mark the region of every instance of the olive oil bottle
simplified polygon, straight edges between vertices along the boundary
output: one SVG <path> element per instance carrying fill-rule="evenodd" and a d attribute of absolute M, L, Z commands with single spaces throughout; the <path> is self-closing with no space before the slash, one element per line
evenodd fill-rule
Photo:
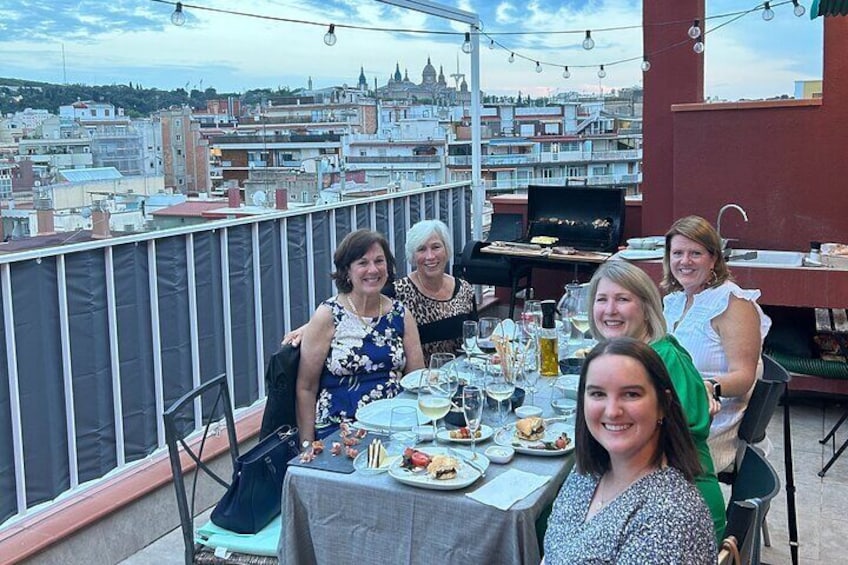
<path fill-rule="evenodd" d="M 559 375 L 558 351 L 558 341 L 555 322 L 556 308 L 556 303 L 552 300 L 545 300 L 541 302 L 542 314 L 542 321 L 539 333 L 540 359 L 540 375 L 547 377 L 555 377 Z"/>

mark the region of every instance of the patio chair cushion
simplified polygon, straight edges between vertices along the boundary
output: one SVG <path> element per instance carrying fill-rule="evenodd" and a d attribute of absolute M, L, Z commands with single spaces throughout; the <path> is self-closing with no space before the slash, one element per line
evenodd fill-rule
<path fill-rule="evenodd" d="M 278 543 L 280 538 L 282 521 L 281 515 L 277 515 L 267 526 L 255 534 L 240 534 L 217 526 L 210 520 L 196 531 L 195 541 L 200 544 L 213 549 L 218 548 L 225 548 L 230 551 L 244 554 L 276 557 Z"/>

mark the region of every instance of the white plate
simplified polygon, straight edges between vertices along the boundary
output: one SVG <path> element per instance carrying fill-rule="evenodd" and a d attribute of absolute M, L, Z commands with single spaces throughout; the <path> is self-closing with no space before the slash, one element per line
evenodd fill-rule
<path fill-rule="evenodd" d="M 450 437 L 450 431 L 454 431 L 440 428 L 436 436 L 439 441 L 466 444 L 472 444 L 472 439 L 458 439 Z M 491 438 L 494 432 L 493 428 L 482 423 L 480 430 L 481 436 L 476 441 L 478 444 Z"/>
<path fill-rule="evenodd" d="M 418 369 L 405 374 L 400 381 L 400 385 L 407 391 L 414 392 L 418 390 L 420 384 L 420 380 L 423 374 L 427 369 Z"/>
<path fill-rule="evenodd" d="M 618 257 L 628 260 L 650 260 L 663 258 L 664 253 L 663 249 L 656 249 L 652 250 L 644 249 L 624 249 L 618 253 Z"/>
<path fill-rule="evenodd" d="M 430 477 L 426 470 L 415 472 L 401 467 L 402 458 L 393 462 L 388 471 L 389 476 L 402 483 L 415 487 L 433 490 L 457 490 L 465 488 L 472 484 L 481 476 L 481 472 L 463 461 L 461 457 L 456 457 L 460 462 L 456 478 L 444 480 L 438 480 Z M 430 447 L 420 450 L 432 456 L 438 454 L 448 454 L 448 448 Z"/>
<path fill-rule="evenodd" d="M 513 423 L 504 428 L 499 429 L 495 436 L 495 443 L 502 445 L 513 447 L 517 453 L 539 456 L 560 456 L 571 452 L 575 449 L 574 425 L 557 418 L 550 418 L 545 420 L 546 428 L 544 437 L 537 441 L 527 441 L 518 439 L 515 433 L 515 424 Z M 559 450 L 549 450 L 541 447 L 545 441 L 553 442 L 562 432 L 566 432 L 571 441 L 565 449 Z"/>
<path fill-rule="evenodd" d="M 358 472 L 369 475 L 373 475 L 383 473 L 388 471 L 392 463 L 394 463 L 400 456 L 396 455 L 387 457 L 383 464 L 378 468 L 369 468 L 367 465 L 368 450 L 367 452 L 367 445 L 364 450 L 358 454 L 353 463 L 356 470 Z"/>
<path fill-rule="evenodd" d="M 415 408 L 418 412 L 419 425 L 430 421 L 418 408 L 416 399 L 400 398 L 395 398 L 378 400 L 368 404 L 357 410 L 357 425 L 369 430 L 400 431 L 408 430 L 413 426 L 402 426 L 392 430 L 391 423 L 391 411 L 393 407 L 409 406 Z"/>

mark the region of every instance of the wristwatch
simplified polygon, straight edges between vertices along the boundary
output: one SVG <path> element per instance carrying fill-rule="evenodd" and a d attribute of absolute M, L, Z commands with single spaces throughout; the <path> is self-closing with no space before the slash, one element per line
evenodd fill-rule
<path fill-rule="evenodd" d="M 721 385 L 716 379 L 708 379 L 706 380 L 712 384 L 713 392 L 713 398 L 720 403 L 722 394 Z"/>

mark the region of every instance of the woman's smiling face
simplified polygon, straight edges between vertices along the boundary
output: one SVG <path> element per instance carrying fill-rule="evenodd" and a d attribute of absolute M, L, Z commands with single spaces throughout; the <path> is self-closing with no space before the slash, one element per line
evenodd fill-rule
<path fill-rule="evenodd" d="M 659 448 L 659 422 L 663 417 L 655 389 L 645 368 L 635 359 L 624 355 L 602 354 L 591 361 L 586 374 L 586 385 L 584 395 L 584 413 L 589 432 L 609 453 L 611 461 L 635 458 L 650 460 Z"/>
<path fill-rule="evenodd" d="M 427 239 L 427 241 L 416 249 L 414 257 L 414 262 L 417 272 L 426 277 L 430 277 L 441 276 L 445 271 L 448 259 L 445 245 L 439 235 L 435 233 Z"/>
<path fill-rule="evenodd" d="M 607 278 L 602 278 L 598 283 L 596 292 L 593 302 L 593 315 L 595 325 L 604 338 L 609 339 L 617 337 L 630 337 L 644 341 L 647 340 L 648 331 L 643 304 L 640 298 L 629 290 Z"/>
<path fill-rule="evenodd" d="M 374 243 L 363 256 L 351 263 L 349 267 L 349 277 L 354 291 L 360 293 L 368 294 L 379 293 L 385 285 L 388 279 L 388 265 L 386 257 L 382 247 L 379 243 Z"/>
<path fill-rule="evenodd" d="M 669 254 L 669 262 L 671 273 L 689 295 L 698 292 L 704 288 L 712 276 L 713 270 L 716 260 L 709 252 L 706 247 L 682 235 L 677 234 L 671 238 Z"/>

